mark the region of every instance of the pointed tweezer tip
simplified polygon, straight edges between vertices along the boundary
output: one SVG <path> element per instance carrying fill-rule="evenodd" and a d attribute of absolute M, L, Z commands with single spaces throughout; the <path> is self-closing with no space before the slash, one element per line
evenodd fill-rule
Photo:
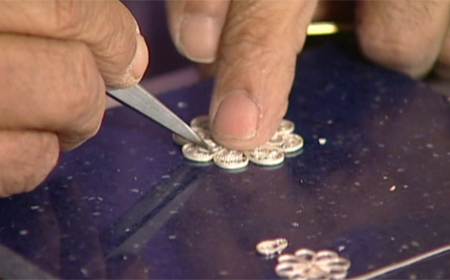
<path fill-rule="evenodd" d="M 211 148 L 202 138 L 198 137 L 197 141 L 194 143 L 202 147 L 203 148 L 210 150 Z"/>

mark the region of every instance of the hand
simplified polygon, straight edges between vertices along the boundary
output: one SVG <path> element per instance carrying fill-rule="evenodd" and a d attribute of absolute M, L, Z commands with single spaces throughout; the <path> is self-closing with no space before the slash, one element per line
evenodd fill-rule
<path fill-rule="evenodd" d="M 222 0 L 208 1 L 177 0 L 168 2 L 170 32 L 179 51 L 192 60 L 202 63 L 217 62 L 216 83 L 210 109 L 214 138 L 228 147 L 242 149 L 253 147 L 265 143 L 274 132 L 279 122 L 286 112 L 288 96 L 294 77 L 296 56 L 301 50 L 305 40 L 307 27 L 313 17 L 317 5 L 316 1 L 300 1 Z M 374 62 L 392 69 L 404 72 L 416 78 L 427 74 L 436 62 L 436 73 L 442 76 L 450 77 L 450 36 L 447 32 L 449 21 L 450 1 L 402 1 L 394 0 L 380 1 L 356 1 L 356 13 L 357 33 L 362 53 Z M 320 8 L 322 16 L 333 10 Z M 336 8 L 342 2 L 328 1 Z"/>
<path fill-rule="evenodd" d="M 99 127 L 104 113 L 105 95 L 105 84 L 118 87 L 127 86 L 137 83 L 143 74 L 148 64 L 148 51 L 144 40 L 139 31 L 135 20 L 126 8 L 118 1 L 64 1 L 53 0 L 49 1 L 0 1 L 0 175 L 0 197 L 29 190 L 42 182 L 57 162 L 60 150 L 65 150 L 73 148 L 94 135 Z"/>

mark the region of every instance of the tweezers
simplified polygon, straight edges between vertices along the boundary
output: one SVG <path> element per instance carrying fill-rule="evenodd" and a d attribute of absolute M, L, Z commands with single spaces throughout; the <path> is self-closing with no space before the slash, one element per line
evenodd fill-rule
<path fill-rule="evenodd" d="M 115 88 L 107 87 L 106 91 L 108 95 L 122 104 L 130 108 L 155 121 L 175 133 L 194 143 L 208 149 L 208 145 L 189 126 L 172 111 L 168 108 L 159 100 L 139 84 L 128 88 Z"/>

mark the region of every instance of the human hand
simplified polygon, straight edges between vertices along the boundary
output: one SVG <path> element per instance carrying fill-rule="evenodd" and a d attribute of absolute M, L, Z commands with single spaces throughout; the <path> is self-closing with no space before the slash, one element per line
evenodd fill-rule
<path fill-rule="evenodd" d="M 104 111 L 105 101 L 105 84 L 118 87 L 124 87 L 137 83 L 142 76 L 148 64 L 148 52 L 145 41 L 139 33 L 136 21 L 127 9 L 118 1 L 91 1 L 54 0 L 50 1 L 0 1 L 0 178 L 0 197 L 30 190 L 45 179 L 57 162 L 60 150 L 72 149 L 94 135 L 100 126 Z"/>
<path fill-rule="evenodd" d="M 217 0 L 213 1 L 203 0 L 177 0 L 168 2 L 170 32 L 179 51 L 192 60 L 202 63 L 217 62 L 216 82 L 210 109 L 214 139 L 229 147 L 243 149 L 257 146 L 266 142 L 273 133 L 287 109 L 288 95 L 293 81 L 296 57 L 301 50 L 305 40 L 307 27 L 319 6 L 322 17 L 330 15 L 340 17 L 333 12 L 342 12 L 343 4 L 339 1 L 318 2 L 313 0 L 305 1 Z M 436 73 L 442 76 L 450 77 L 450 36 L 447 32 L 449 21 L 450 1 L 400 1 L 396 0 L 380 1 L 356 1 L 356 31 L 362 53 L 374 62 L 389 68 L 406 73 L 415 78 L 421 77 L 430 71 L 436 61 Z"/>

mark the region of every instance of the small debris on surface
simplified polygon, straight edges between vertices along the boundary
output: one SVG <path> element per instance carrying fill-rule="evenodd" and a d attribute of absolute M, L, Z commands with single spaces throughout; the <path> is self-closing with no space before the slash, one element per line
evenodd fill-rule
<path fill-rule="evenodd" d="M 319 138 L 318 141 L 320 145 L 325 145 L 327 143 L 327 139 L 325 138 Z"/>
<path fill-rule="evenodd" d="M 177 103 L 177 107 L 181 109 L 183 108 L 187 108 L 188 106 L 189 105 L 185 102 L 181 101 Z"/>

